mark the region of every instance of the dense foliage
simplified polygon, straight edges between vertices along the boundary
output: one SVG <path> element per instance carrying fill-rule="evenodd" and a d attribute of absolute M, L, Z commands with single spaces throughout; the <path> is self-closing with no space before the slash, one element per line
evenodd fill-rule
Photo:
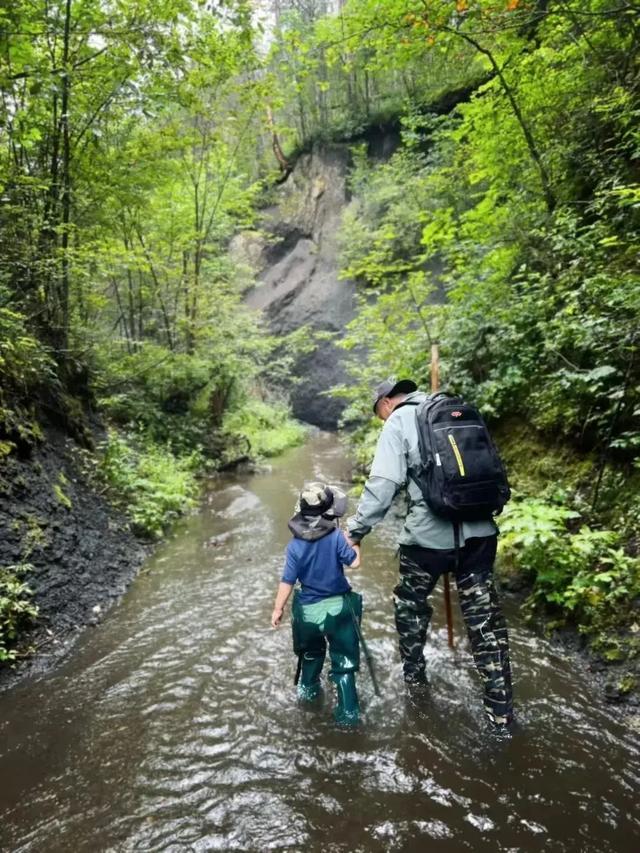
<path fill-rule="evenodd" d="M 152 537 L 161 535 L 168 523 L 195 505 L 197 490 L 195 474 L 199 460 L 197 453 L 176 458 L 167 450 L 153 443 L 140 447 L 134 438 L 129 439 L 113 431 L 105 442 L 97 474 L 108 486 L 115 502 L 124 509 L 129 509 L 134 527 L 138 532 Z"/>
<path fill-rule="evenodd" d="M 157 537 L 171 520 L 194 504 L 197 473 L 246 456 L 271 453 L 301 439 L 301 430 L 288 419 L 286 404 L 271 400 L 262 380 L 266 364 L 286 367 L 297 340 L 275 342 L 243 305 L 243 292 L 252 282 L 252 272 L 232 260 L 228 245 L 236 231 L 253 225 L 273 156 L 262 144 L 266 77 L 261 71 L 249 11 L 245 3 L 197 4 L 187 0 L 53 0 L 44 4 L 18 0 L 0 7 L 0 461 L 14 453 L 24 456 L 46 439 L 46 426 L 60 426 L 98 455 L 85 466 L 109 496 L 127 510 L 136 531 Z M 0 595 L 0 658 L 23 618 L 33 614 L 19 567 L 3 568 Z M 95 444 L 96 411 L 109 425 L 108 440 Z"/>
<path fill-rule="evenodd" d="M 59 423 L 86 442 L 92 442 L 87 418 L 96 406 L 123 433 L 111 437 L 103 467 L 113 481 L 121 464 L 136 525 L 155 533 L 184 497 L 182 486 L 171 493 L 171 456 L 176 455 L 175 471 L 190 469 L 194 451 L 214 466 L 246 453 L 243 412 L 266 406 L 261 376 L 277 345 L 242 304 L 242 292 L 251 282 L 251 273 L 232 260 L 228 247 L 234 233 L 253 224 L 268 168 L 260 151 L 265 79 L 259 72 L 250 17 L 242 1 L 214 10 L 192 2 L 134 0 L 113 4 L 90 0 L 57 0 L 43 5 L 18 1 L 0 9 L 0 271 L 0 455 L 24 451 L 43 438 L 40 421 Z M 278 403 L 269 417 L 274 444 L 299 439 L 299 431 L 288 426 Z M 153 495 L 166 494 L 172 510 L 159 506 L 154 518 L 139 482 L 145 481 Z M 278 359 L 286 362 L 288 349 L 278 340 Z"/>
<path fill-rule="evenodd" d="M 326 52 L 343 65 L 338 95 L 348 100 L 345 77 L 372 72 L 381 85 L 424 73 L 426 56 L 433 71 L 416 92 L 394 97 L 403 141 L 387 163 L 372 161 L 356 146 L 351 181 L 353 200 L 343 222 L 342 274 L 360 283 L 360 311 L 341 344 L 353 353 L 354 382 L 339 391 L 353 401 L 346 418 L 356 423 L 356 451 L 363 462 L 369 457 L 376 426 L 362 419 L 362 406 L 373 378 L 393 373 L 428 381 L 430 343 L 440 342 L 444 386 L 475 400 L 494 422 L 513 425 L 501 432 L 506 453 L 514 436 L 522 449 L 522 424 L 531 436 L 523 451 L 528 458 L 540 445 L 574 448 L 575 467 L 560 466 L 535 479 L 535 492 L 521 492 L 505 520 L 505 558 L 530 576 L 535 585 L 532 599 L 603 639 L 614 624 L 633 620 L 633 604 L 640 595 L 637 550 L 639 508 L 640 384 L 637 332 L 640 315 L 640 131 L 639 7 L 610 0 L 578 2 L 428 2 L 428 0 L 344 3 L 338 15 L 315 24 L 308 51 L 316 58 Z M 444 116 L 439 98 L 443 87 L 461 93 L 457 106 Z M 511 471 L 517 483 L 525 461 L 514 458 Z M 360 347 L 364 341 L 369 353 L 365 362 Z"/>
<path fill-rule="evenodd" d="M 17 653 L 12 644 L 22 627 L 38 616 L 38 609 L 31 601 L 32 591 L 22 577 L 31 569 L 27 563 L 22 565 L 0 567 L 0 662 L 15 660 Z"/>

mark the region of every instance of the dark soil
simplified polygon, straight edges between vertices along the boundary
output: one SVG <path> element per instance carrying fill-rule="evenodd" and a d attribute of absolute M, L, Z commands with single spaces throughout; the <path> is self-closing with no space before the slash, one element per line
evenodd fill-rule
<path fill-rule="evenodd" d="M 538 614 L 531 627 L 548 638 L 565 655 L 572 658 L 581 669 L 588 673 L 598 691 L 606 701 L 624 715 L 640 715 L 640 658 L 634 657 L 618 661 L 606 659 L 592 649 L 588 639 L 573 626 L 549 629 L 543 614 Z M 502 592 L 521 606 L 531 591 L 531 586 L 523 576 L 517 575 L 500 576 L 499 582 Z M 624 639 L 624 630 L 621 630 L 621 639 Z"/>
<path fill-rule="evenodd" d="M 0 566 L 28 563 L 34 567 L 24 578 L 34 592 L 33 600 L 40 610 L 38 620 L 20 635 L 19 658 L 15 665 L 0 664 L 0 689 L 6 688 L 27 674 L 42 673 L 61 660 L 84 627 L 97 624 L 111 606 L 124 593 L 149 551 L 132 533 L 126 519 L 111 507 L 84 469 L 90 457 L 60 431 L 49 429 L 42 445 L 32 450 L 29 458 L 8 457 L 0 470 Z"/>

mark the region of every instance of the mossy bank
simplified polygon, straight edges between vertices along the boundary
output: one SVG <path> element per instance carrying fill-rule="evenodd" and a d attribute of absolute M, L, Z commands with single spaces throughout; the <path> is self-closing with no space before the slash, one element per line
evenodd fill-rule
<path fill-rule="evenodd" d="M 62 432 L 50 428 L 28 458 L 13 455 L 5 459 L 0 474 L 0 565 L 4 567 L 23 567 L 20 578 L 34 594 L 20 596 L 38 610 L 37 617 L 16 619 L 17 641 L 8 644 L 8 652 L 16 661 L 6 661 L 0 668 L 0 687 L 5 687 L 27 672 L 44 670 L 63 656 L 83 626 L 96 624 L 125 590 L 144 560 L 149 549 L 133 534 L 129 520 L 115 509 L 87 478 L 82 461 L 85 452 Z"/>
<path fill-rule="evenodd" d="M 500 520 L 501 540 L 499 568 L 502 586 L 520 597 L 527 620 L 577 656 L 595 676 L 607 700 L 635 711 L 640 705 L 640 577 L 637 548 L 637 514 L 634 509 L 639 489 L 638 473 L 609 463 L 593 453 L 581 453 L 565 443 L 533 431 L 522 422 L 504 421 L 495 428 L 495 436 L 509 471 L 515 497 Z M 600 476 L 598 503 L 594 508 L 594 492 Z"/>

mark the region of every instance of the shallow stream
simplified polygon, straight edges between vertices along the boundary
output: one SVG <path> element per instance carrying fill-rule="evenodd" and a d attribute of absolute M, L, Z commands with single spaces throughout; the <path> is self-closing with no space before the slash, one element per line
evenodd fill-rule
<path fill-rule="evenodd" d="M 365 595 L 364 625 L 383 694 L 376 699 L 366 670 L 358 678 L 365 722 L 357 732 L 338 731 L 331 722 L 329 690 L 322 708 L 310 711 L 297 708 L 292 682 L 295 668 L 287 626 L 275 632 L 267 627 L 288 534 L 286 525 L 300 482 L 314 477 L 347 483 L 350 467 L 334 435 L 319 434 L 273 463 L 270 473 L 233 475 L 214 481 L 199 513 L 188 519 L 155 554 L 123 599 L 97 628 L 86 631 L 66 662 L 49 675 L 24 682 L 0 697 L 0 850 L 5 851 L 209 851 L 213 850 L 396 851 L 640 851 L 639 750 L 636 735 L 616 721 L 577 667 L 524 627 L 514 611 L 509 613 L 519 728 L 510 743 L 495 744 L 484 736 L 479 684 L 457 621 L 455 655 L 447 647 L 441 601 L 437 598 L 428 649 L 429 697 L 416 705 L 404 695 L 397 655 L 390 593 L 397 570 L 393 542 L 393 519 L 365 542 L 362 570 L 353 573 L 353 586 Z"/>

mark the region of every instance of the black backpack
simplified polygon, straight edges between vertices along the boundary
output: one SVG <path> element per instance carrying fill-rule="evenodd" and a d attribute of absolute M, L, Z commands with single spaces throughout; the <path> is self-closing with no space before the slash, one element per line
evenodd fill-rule
<path fill-rule="evenodd" d="M 503 464 L 482 417 L 477 409 L 460 398 L 438 393 L 417 405 L 416 417 L 422 466 L 418 471 L 410 471 L 410 475 L 419 487 L 427 504 L 435 514 L 455 522 L 488 519 L 501 512 L 511 495 Z"/>

